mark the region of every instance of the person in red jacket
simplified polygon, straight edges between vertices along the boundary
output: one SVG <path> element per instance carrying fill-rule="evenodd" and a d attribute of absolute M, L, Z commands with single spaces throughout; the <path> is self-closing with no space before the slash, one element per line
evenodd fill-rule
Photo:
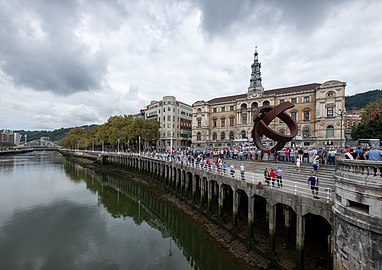
<path fill-rule="evenodd" d="M 270 175 L 272 183 L 272 187 L 276 186 L 275 185 L 276 176 L 276 172 L 273 170 L 275 169 L 271 169 Z"/>

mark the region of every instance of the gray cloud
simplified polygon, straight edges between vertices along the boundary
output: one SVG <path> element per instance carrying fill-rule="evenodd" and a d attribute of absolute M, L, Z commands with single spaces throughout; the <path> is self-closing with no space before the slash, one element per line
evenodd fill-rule
<path fill-rule="evenodd" d="M 286 1 L 282 0 L 275 0 L 271 1 L 261 0 L 244 0 L 240 1 L 232 0 L 212 0 L 208 1 L 200 0 L 192 1 L 202 12 L 202 26 L 207 35 L 213 37 L 226 34 L 232 34 L 232 30 L 237 31 L 237 30 L 278 28 L 284 26 L 289 26 L 302 33 L 314 31 L 319 24 L 326 19 L 328 13 L 339 5 L 344 1 L 338 1 L 335 3 L 330 0 L 313 1 L 299 0 Z"/>
<path fill-rule="evenodd" d="M 81 91 L 99 88 L 103 79 L 107 72 L 108 59 L 101 51 L 92 53 L 88 45 L 81 41 L 75 32 L 81 25 L 81 15 L 78 1 L 37 1 L 22 1 L 0 2 L 0 9 L 1 26 L 0 35 L 0 67 L 12 80 L 15 85 L 26 87 L 39 91 L 50 91 L 60 95 L 66 95 Z"/>

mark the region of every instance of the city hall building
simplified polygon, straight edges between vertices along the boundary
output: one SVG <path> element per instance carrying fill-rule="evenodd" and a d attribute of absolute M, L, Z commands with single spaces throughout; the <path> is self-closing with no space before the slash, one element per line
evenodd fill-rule
<path fill-rule="evenodd" d="M 345 96 L 345 82 L 333 80 L 322 83 L 314 83 L 267 90 L 263 89 L 260 69 L 262 64 L 258 61 L 258 54 L 256 49 L 254 56 L 254 61 L 251 67 L 250 85 L 246 93 L 215 98 L 208 101 L 197 101 L 192 106 L 192 148 L 212 148 L 229 147 L 241 142 L 250 142 L 253 125 L 253 115 L 260 106 L 274 106 L 287 101 L 292 103 L 296 106 L 286 111 L 295 121 L 298 127 L 298 135 L 288 144 L 296 147 L 305 146 L 313 146 L 320 147 L 324 145 L 345 146 L 344 136 Z M 268 125 L 275 131 L 284 134 L 289 134 L 289 130 L 284 122 L 277 118 Z M 272 146 L 275 142 L 263 137 L 262 142 L 268 146 Z"/>

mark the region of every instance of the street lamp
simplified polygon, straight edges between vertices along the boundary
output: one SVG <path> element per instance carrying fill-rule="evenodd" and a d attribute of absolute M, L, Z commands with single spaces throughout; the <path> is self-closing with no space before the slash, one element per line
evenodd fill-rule
<path fill-rule="evenodd" d="M 121 152 L 119 150 L 120 139 L 118 138 L 117 142 L 118 141 L 117 149 L 117 153 Z"/>

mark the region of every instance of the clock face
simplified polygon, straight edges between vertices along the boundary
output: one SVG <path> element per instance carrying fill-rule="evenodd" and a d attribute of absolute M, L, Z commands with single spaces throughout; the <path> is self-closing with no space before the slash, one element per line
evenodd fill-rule
<path fill-rule="evenodd" d="M 256 91 L 255 93 L 254 91 L 252 94 L 252 97 L 256 97 L 257 95 Z"/>

